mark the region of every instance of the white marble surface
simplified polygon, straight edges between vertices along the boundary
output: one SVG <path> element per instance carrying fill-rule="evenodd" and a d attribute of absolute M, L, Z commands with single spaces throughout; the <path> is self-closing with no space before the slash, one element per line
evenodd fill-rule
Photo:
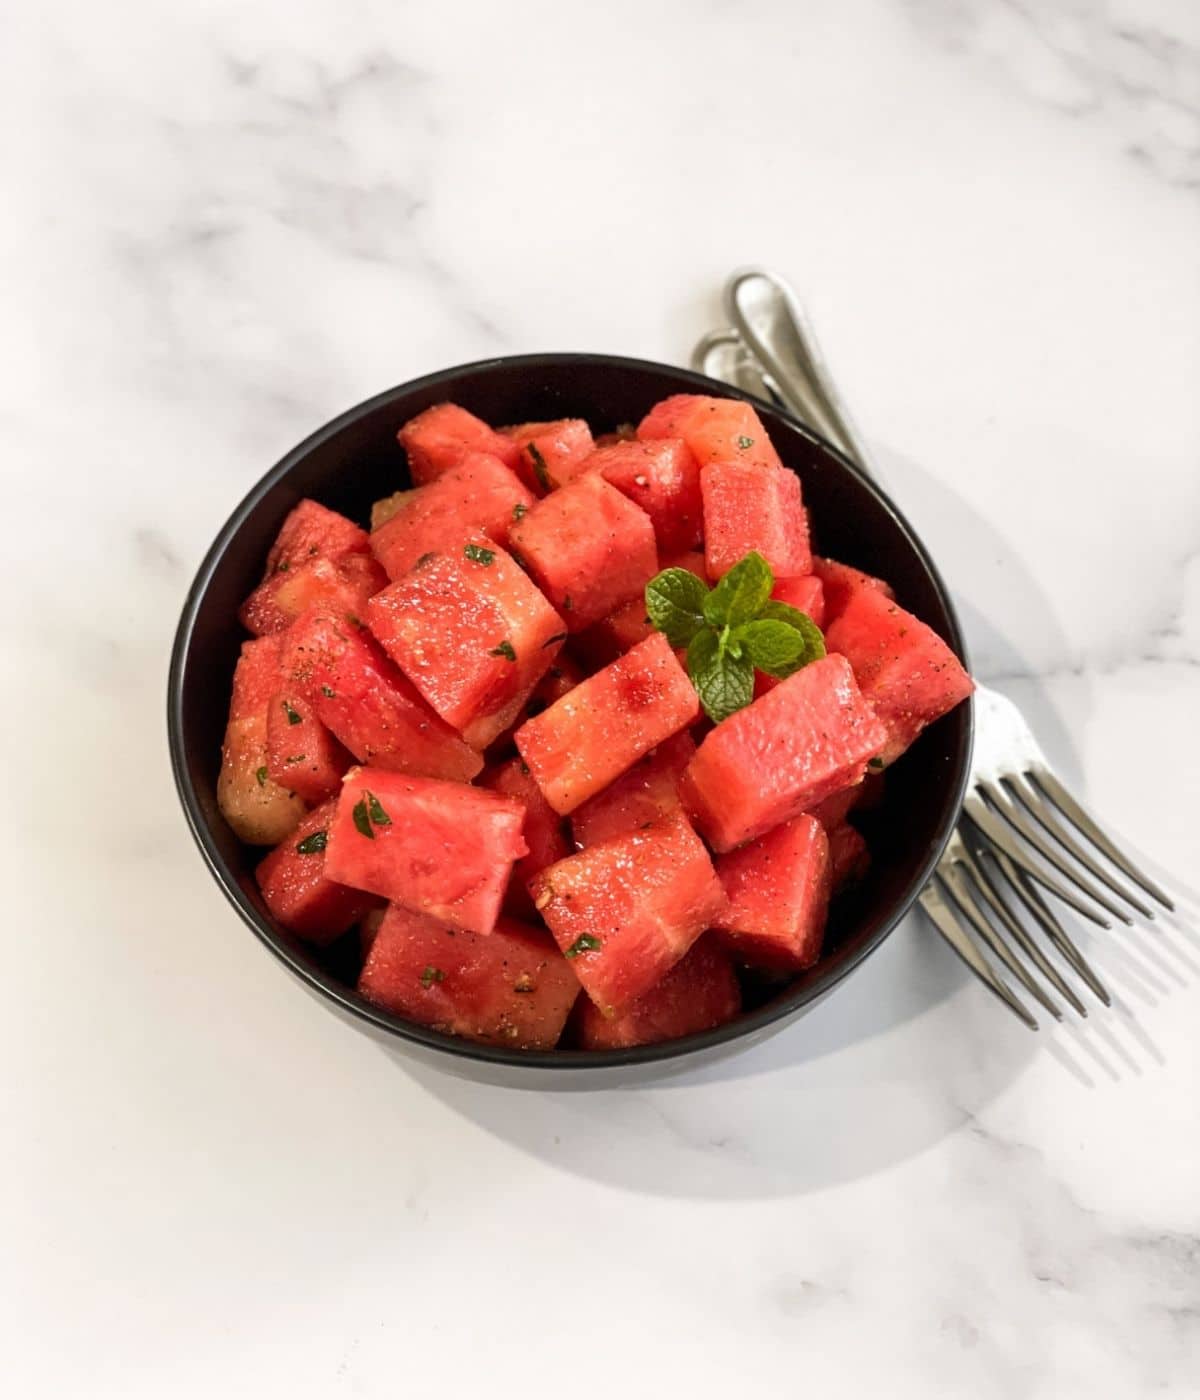
<path fill-rule="evenodd" d="M 8 897 L 0 1211 L 0 1378 L 12 1397 L 634 1396 L 1185 1397 L 1200 1390 L 1200 839 L 1200 11 L 1187 0 L 824 0 L 820 3 L 419 4 L 14 0 L 0 14 L 5 215 L 0 224 L 0 454 L 8 507 L 0 565 L 4 804 L 0 872 Z M 1055 762 L 1182 893 L 1180 921 L 1088 940 L 1121 1001 L 1114 1014 L 1035 1038 L 1000 1014 L 921 925 L 910 921 L 843 991 L 800 1024 L 732 1064 L 651 1090 L 554 1097 L 505 1093 L 402 1067 L 293 986 L 226 908 L 185 834 L 167 771 L 162 713 L 167 646 L 190 573 L 233 502 L 288 447 L 341 408 L 426 369 L 495 352 L 593 348 L 678 360 L 715 317 L 715 291 L 729 267 L 753 259 L 777 266 L 805 292 L 848 396 L 962 599 L 980 672 L 1027 705 Z"/>

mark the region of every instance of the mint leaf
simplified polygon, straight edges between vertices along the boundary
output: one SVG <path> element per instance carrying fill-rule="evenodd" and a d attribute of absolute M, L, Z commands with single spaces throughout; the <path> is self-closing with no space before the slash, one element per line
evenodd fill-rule
<path fill-rule="evenodd" d="M 517 659 L 516 653 L 510 641 L 504 639 L 494 648 L 490 649 L 488 654 L 491 656 L 506 658 L 509 662 L 515 662 Z"/>
<path fill-rule="evenodd" d="M 327 830 L 318 830 L 302 840 L 296 846 L 297 853 L 304 855 L 319 853 L 326 849 L 327 841 Z"/>
<path fill-rule="evenodd" d="M 467 558 L 484 566 L 490 566 L 495 560 L 495 551 L 473 543 L 468 543 L 464 548 L 464 553 Z"/>
<path fill-rule="evenodd" d="M 736 656 L 724 647 L 717 633 L 706 627 L 695 634 L 687 652 L 688 669 L 702 705 L 709 717 L 719 723 L 752 701 L 754 687 L 754 666 L 744 653 Z"/>
<path fill-rule="evenodd" d="M 376 826 L 391 825 L 390 818 L 377 797 L 371 791 L 366 791 L 364 795 L 367 803 L 370 819 Z"/>
<path fill-rule="evenodd" d="M 445 972 L 441 969 L 431 965 L 427 965 L 424 969 L 420 977 L 420 982 L 424 989 L 428 989 L 432 984 L 444 981 L 445 977 Z"/>
<path fill-rule="evenodd" d="M 789 608 L 799 621 L 799 625 L 791 620 L 764 617 L 743 625 L 732 632 L 731 643 L 739 641 L 755 668 L 777 678 L 784 678 L 825 654 L 823 639 L 819 630 L 805 614 Z"/>
<path fill-rule="evenodd" d="M 352 807 L 352 817 L 354 826 L 361 835 L 369 839 L 374 839 L 375 835 L 368 812 L 367 804 L 365 799 L 361 799 Z"/>
<path fill-rule="evenodd" d="M 704 603 L 704 618 L 714 627 L 736 627 L 757 617 L 769 599 L 774 583 L 773 571 L 760 553 L 752 551 L 730 569 L 708 595 Z"/>
<path fill-rule="evenodd" d="M 564 950 L 564 956 L 569 959 L 573 959 L 586 952 L 599 950 L 602 946 L 602 940 L 593 934 L 583 934 Z"/>
<path fill-rule="evenodd" d="M 771 599 L 764 607 L 759 615 L 760 620 L 771 620 L 783 622 L 798 631 L 806 638 L 807 654 L 801 665 L 806 665 L 825 656 L 826 650 L 822 632 L 807 614 L 787 604 Z"/>
<path fill-rule="evenodd" d="M 536 481 L 543 491 L 549 492 L 556 484 L 551 477 L 547 464 L 541 452 L 533 441 L 527 443 L 525 448 L 530 460 Z"/>
<path fill-rule="evenodd" d="M 697 576 L 684 568 L 669 568 L 660 572 L 646 585 L 645 596 L 646 612 L 655 628 L 664 634 L 672 647 L 687 646 L 704 626 L 708 590 Z"/>

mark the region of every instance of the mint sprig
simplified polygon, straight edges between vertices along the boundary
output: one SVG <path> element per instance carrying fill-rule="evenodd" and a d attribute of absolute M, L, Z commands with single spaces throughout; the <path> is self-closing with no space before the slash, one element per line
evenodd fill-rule
<path fill-rule="evenodd" d="M 647 617 L 675 648 L 687 647 L 687 667 L 706 713 L 718 724 L 754 699 L 754 670 L 782 679 L 826 654 L 822 633 L 807 614 L 771 598 L 775 580 L 769 563 L 754 550 L 728 571 L 712 590 L 687 569 L 673 568 L 662 571 L 646 585 L 645 597 Z"/>

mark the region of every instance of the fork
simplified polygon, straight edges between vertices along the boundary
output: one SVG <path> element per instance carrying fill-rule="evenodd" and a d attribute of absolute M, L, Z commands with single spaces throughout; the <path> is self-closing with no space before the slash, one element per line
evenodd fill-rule
<path fill-rule="evenodd" d="M 939 933 L 982 983 L 1032 1031 L 1039 1023 L 1003 975 L 1002 969 L 1057 1021 L 1064 1015 L 1056 995 L 1082 1017 L 1088 1012 L 1072 981 L 1079 981 L 1106 1007 L 1112 998 L 1044 896 L 1045 891 L 1100 928 L 1111 928 L 1113 919 L 1132 926 L 1132 913 L 1153 920 L 1153 904 L 1173 912 L 1173 901 L 1116 844 L 1056 776 L 1017 707 L 1004 696 L 978 683 L 975 694 L 976 740 L 961 818 L 918 901 Z M 771 401 L 833 443 L 869 479 L 877 476 L 871 455 L 829 373 L 805 310 L 784 280 L 763 268 L 737 270 L 724 286 L 726 326 L 703 336 L 693 351 L 692 365 Z"/>

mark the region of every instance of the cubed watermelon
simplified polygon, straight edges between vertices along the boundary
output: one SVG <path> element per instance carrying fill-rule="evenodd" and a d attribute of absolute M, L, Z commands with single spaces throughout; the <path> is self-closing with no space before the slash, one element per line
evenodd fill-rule
<path fill-rule="evenodd" d="M 781 971 L 794 971 L 810 967 L 819 957 L 831 889 L 830 845 L 822 824 L 809 815 L 800 815 L 775 827 L 743 847 L 720 856 L 715 867 L 729 903 L 714 924 L 725 933 L 729 948 L 740 962 Z"/>
<path fill-rule="evenodd" d="M 754 549 L 766 559 L 777 578 L 807 575 L 812 569 L 807 520 L 798 476 L 782 467 L 762 467 L 739 463 L 716 462 L 705 466 L 700 474 L 703 499 L 706 566 L 710 578 L 718 579 Z"/>
<path fill-rule="evenodd" d="M 380 568 L 367 552 L 369 539 L 365 531 L 348 519 L 307 498 L 289 513 L 269 554 L 264 579 L 243 603 L 238 617 L 247 630 L 261 636 L 285 630 L 307 607 L 323 604 L 344 612 L 363 607 L 367 598 L 387 581 Z"/>
<path fill-rule="evenodd" d="M 473 453 L 429 483 L 409 492 L 382 526 L 370 536 L 371 549 L 393 581 L 405 575 L 425 552 L 462 547 L 466 540 L 481 532 L 499 544 L 505 543 L 510 527 L 534 502 L 533 496 L 507 467 L 492 455 Z"/>
<path fill-rule="evenodd" d="M 890 599 L 895 596 L 889 584 L 882 580 L 852 567 L 827 558 L 813 557 L 813 574 L 822 582 L 825 617 L 822 626 L 833 622 L 842 612 L 853 593 L 862 588 L 874 590 Z"/>
<path fill-rule="evenodd" d="M 662 401 L 644 418 L 638 428 L 638 439 L 682 438 L 701 466 L 711 462 L 736 463 L 757 466 L 780 466 L 781 462 L 759 417 L 751 405 L 743 400 L 701 396 L 677 395 Z"/>
<path fill-rule="evenodd" d="M 316 716 L 304 686 L 277 691 L 269 704 L 267 729 L 268 747 L 267 769 L 271 779 L 313 804 L 325 801 L 340 789 L 342 775 L 352 764 L 353 758 Z"/>
<path fill-rule="evenodd" d="M 264 578 L 287 572 L 320 557 L 334 562 L 352 553 L 365 553 L 368 547 L 368 537 L 365 531 L 349 519 L 306 497 L 287 516 L 268 555 Z"/>
<path fill-rule="evenodd" d="M 679 780 L 697 749 L 690 734 L 685 730 L 657 746 L 602 791 L 577 808 L 570 819 L 576 845 L 582 849 L 683 810 L 677 791 Z"/>
<path fill-rule="evenodd" d="M 483 758 L 429 707 L 364 628 L 318 609 L 301 616 L 285 636 L 283 668 L 287 686 L 296 687 L 310 702 L 317 718 L 360 761 L 377 767 L 450 780 L 469 781 L 483 768 Z"/>
<path fill-rule="evenodd" d="M 510 544 L 573 633 L 580 631 L 641 594 L 647 582 L 657 572 L 657 556 L 653 529 L 648 515 L 598 475 L 587 475 L 538 502 L 510 531 Z"/>
<path fill-rule="evenodd" d="M 398 440 L 405 450 L 413 483 L 418 485 L 430 482 L 447 471 L 457 467 L 472 453 L 486 453 L 502 461 L 511 469 L 516 469 L 519 452 L 512 441 L 463 408 L 453 403 L 443 403 L 431 407 L 407 422 L 398 432 Z"/>
<path fill-rule="evenodd" d="M 886 728 L 889 737 L 879 756 L 886 765 L 899 757 L 925 727 L 966 699 L 974 689 L 973 682 L 949 647 L 931 628 L 875 588 L 855 588 L 826 633 L 827 647 L 848 659 L 860 688 Z"/>
<path fill-rule="evenodd" d="M 834 893 L 848 885 L 864 878 L 870 866 L 870 856 L 866 841 L 858 831 L 846 821 L 827 829 L 829 844 L 832 887 Z"/>
<path fill-rule="evenodd" d="M 543 870 L 529 885 L 535 904 L 576 973 L 586 992 L 607 1018 L 622 1015 L 675 965 L 724 907 L 724 894 L 706 849 L 685 819 L 679 815 L 586 849 Z"/>
<path fill-rule="evenodd" d="M 813 575 L 777 579 L 772 595 L 774 599 L 795 608 L 809 616 L 818 627 L 823 627 L 825 620 L 824 588 L 821 579 Z"/>
<path fill-rule="evenodd" d="M 330 880 L 325 873 L 325 850 L 336 801 L 328 800 L 308 814 L 298 827 L 257 866 L 256 879 L 270 914 L 287 929 L 317 946 L 326 946 L 363 918 L 374 901 L 372 896 Z"/>
<path fill-rule="evenodd" d="M 702 539 L 703 519 L 699 465 L 688 447 L 680 439 L 661 439 L 649 441 L 629 441 L 598 449 L 580 463 L 580 472 L 595 471 L 645 511 L 651 520 L 660 553 L 672 553 L 696 547 Z"/>
<path fill-rule="evenodd" d="M 702 741 L 679 786 L 684 805 L 708 841 L 719 851 L 727 851 L 770 830 L 856 780 L 867 761 L 881 752 L 889 735 L 860 692 L 846 658 L 829 655 L 801 669 L 766 694 L 717 725 Z"/>
<path fill-rule="evenodd" d="M 567 484 L 578 475 L 582 464 L 595 448 L 589 425 L 583 419 L 564 419 L 547 422 L 534 422 L 507 427 L 501 431 L 517 446 L 518 458 L 515 469 L 522 480 L 535 494 L 542 495 L 556 487 Z"/>
<path fill-rule="evenodd" d="M 544 932 L 505 918 L 486 936 L 454 928 L 435 918 L 392 904 L 379 927 L 359 978 L 358 991 L 364 998 L 390 1012 L 450 1034 L 522 1050 L 551 1049 L 557 1044 L 580 987 L 571 967 Z"/>
<path fill-rule="evenodd" d="M 271 780 L 268 769 L 268 710 L 280 682 L 282 636 L 274 635 L 243 643 L 234 676 L 229 719 L 225 732 L 217 790 L 218 807 L 239 839 L 255 845 L 275 845 L 295 829 L 306 809 L 299 795 Z"/>
<path fill-rule="evenodd" d="M 496 920 L 514 862 L 529 853 L 521 834 L 524 812 L 519 801 L 459 783 L 437 781 L 379 769 L 353 768 L 346 776 L 329 829 L 325 871 L 330 878 L 475 932 L 489 934 Z"/>
<path fill-rule="evenodd" d="M 668 1041 L 719 1026 L 734 1018 L 741 1009 L 740 989 L 729 957 L 713 934 L 703 935 L 660 981 L 616 1019 L 606 1019 L 589 997 L 579 998 L 572 1020 L 576 1043 L 584 1050 L 609 1050 Z"/>
<path fill-rule="evenodd" d="M 863 791 L 864 779 L 859 780 L 830 795 L 809 809 L 809 814 L 821 822 L 827 831 L 844 822 L 850 812 L 858 805 Z"/>
<path fill-rule="evenodd" d="M 525 807 L 522 834 L 529 852 L 516 863 L 505 900 L 504 909 L 517 916 L 534 917 L 533 905 L 527 889 L 528 881 L 547 866 L 569 855 L 572 849 L 565 830 L 564 819 L 549 806 L 523 760 L 514 758 L 485 771 L 479 781 L 482 786 L 518 801 Z"/>
<path fill-rule="evenodd" d="M 575 688 L 541 714 L 527 721 L 515 734 L 517 747 L 552 807 L 566 815 L 618 777 L 648 751 L 688 726 L 700 710 L 694 687 L 663 635 L 657 632 Z"/>
<path fill-rule="evenodd" d="M 425 554 L 415 567 L 369 601 L 366 617 L 375 636 L 436 712 L 460 732 L 473 747 L 483 749 L 510 726 L 559 651 L 566 636 L 563 621 L 508 553 L 484 536 L 475 536 L 453 549 Z"/>

